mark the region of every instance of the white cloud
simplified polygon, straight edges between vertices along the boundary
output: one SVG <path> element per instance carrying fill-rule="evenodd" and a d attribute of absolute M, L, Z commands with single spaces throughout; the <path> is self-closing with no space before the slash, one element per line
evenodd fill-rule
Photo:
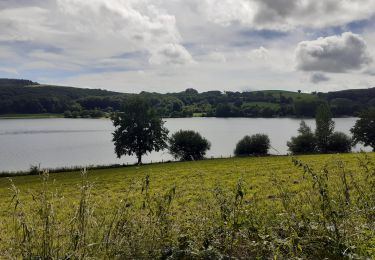
<path fill-rule="evenodd" d="M 185 65 L 193 62 L 193 59 L 189 52 L 182 46 L 178 44 L 166 44 L 152 51 L 152 54 L 149 60 L 150 64 L 158 65 L 163 64 Z"/>
<path fill-rule="evenodd" d="M 45 18 L 49 11 L 38 7 L 22 7 L 20 8 L 11 8 L 0 10 L 0 41 L 28 41 L 35 40 L 37 37 L 39 32 L 43 32 L 43 26 L 42 24 L 46 22 Z"/>
<path fill-rule="evenodd" d="M 247 56 L 249 59 L 253 59 L 255 58 L 263 60 L 267 59 L 269 55 L 269 50 L 261 46 L 260 48 L 254 49 L 249 52 Z"/>
<path fill-rule="evenodd" d="M 219 63 L 225 63 L 227 60 L 225 55 L 224 54 L 224 53 L 216 51 L 212 51 L 214 52 L 210 52 L 205 59 L 210 62 Z"/>
<path fill-rule="evenodd" d="M 339 36 L 322 37 L 312 41 L 304 41 L 298 44 L 296 51 L 297 66 L 299 70 L 308 71 L 317 71 L 339 73 L 361 69 L 370 63 L 372 60 L 367 50 L 367 45 L 361 36 L 354 34 L 350 32 L 346 32 Z"/>
<path fill-rule="evenodd" d="M 97 60 L 119 55 L 125 52 L 144 51 L 152 52 L 157 48 L 161 48 L 169 44 L 178 46 L 182 39 L 177 27 L 175 16 L 167 13 L 161 8 L 155 6 L 151 0 L 113 0 L 109 1 L 103 0 L 54 0 L 54 5 L 48 9 L 36 6 L 28 6 L 3 9 L 0 13 L 0 40 L 7 41 L 16 41 L 31 42 L 35 45 L 57 47 L 63 49 L 65 56 L 69 56 L 76 63 L 80 63 L 84 66 L 93 63 Z"/>
<path fill-rule="evenodd" d="M 14 58 L 17 54 L 13 51 L 12 50 L 12 49 L 6 46 L 1 46 L 0 44 L 0 59 L 5 59 L 3 60 L 10 59 Z"/>
<path fill-rule="evenodd" d="M 257 5 L 254 1 L 250 1 L 240 0 L 236 1 L 230 0 L 204 0 L 202 1 L 198 1 L 199 10 L 203 11 L 209 21 L 225 26 L 227 26 L 234 22 L 239 21 L 245 24 L 251 24 L 253 19 L 256 14 Z"/>
<path fill-rule="evenodd" d="M 370 68 L 366 70 L 365 69 L 364 73 L 371 76 L 375 76 L 375 68 Z"/>
<path fill-rule="evenodd" d="M 5 72 L 10 74 L 19 75 L 19 73 L 16 69 L 12 68 L 0 67 L 0 71 Z"/>
<path fill-rule="evenodd" d="M 325 90 L 347 86 L 360 87 L 361 79 L 371 83 L 374 78 L 373 67 L 367 65 L 370 55 L 375 56 L 375 31 L 372 25 L 375 19 L 356 23 L 354 28 L 360 35 L 334 36 L 306 42 L 306 39 L 315 39 L 314 35 L 326 35 L 331 31 L 343 31 L 347 23 L 369 18 L 375 14 L 375 1 L 369 0 L 180 0 L 0 0 L 0 67 L 6 70 L 20 73 L 20 77 L 29 77 L 37 82 L 40 78 L 45 83 L 63 83 L 67 85 L 108 88 L 129 92 L 148 90 L 162 92 L 180 90 L 192 86 L 202 91 L 213 89 L 227 90 L 256 89 L 276 89 L 305 90 L 321 88 Z M 307 46 L 300 46 L 303 57 L 298 62 L 300 70 L 296 70 L 295 47 L 304 40 Z M 329 76 L 330 80 L 320 84 L 313 84 L 323 80 Z M 348 72 L 333 75 L 325 72 Z M 362 74 L 351 72 L 362 69 Z"/>
<path fill-rule="evenodd" d="M 64 59 L 64 55 L 50 52 L 47 52 L 39 49 L 39 50 L 32 51 L 28 56 L 32 58 L 43 60 L 58 61 L 62 61 L 60 60 Z"/>
<path fill-rule="evenodd" d="M 255 29 L 288 30 L 298 27 L 319 28 L 323 28 L 329 26 L 337 26 L 344 25 L 353 21 L 367 19 L 375 14 L 375 1 L 371 0 L 281 0 L 193 0 L 197 6 L 196 9 L 203 13 L 208 21 L 225 26 L 236 23 L 240 23 L 244 26 Z"/>

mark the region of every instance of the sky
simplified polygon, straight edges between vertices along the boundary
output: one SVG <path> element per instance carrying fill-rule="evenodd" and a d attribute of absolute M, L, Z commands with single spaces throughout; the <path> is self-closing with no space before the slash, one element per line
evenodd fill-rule
<path fill-rule="evenodd" d="M 182 91 L 188 88 L 194 88 L 201 92 L 210 90 L 231 91 L 247 91 L 273 89 L 309 92 L 316 91 L 323 92 L 354 88 L 375 87 L 375 0 L 369 0 L 0 0 L 0 78 L 22 78 L 44 83 L 78 87 L 107 89 L 122 92 L 138 93 L 144 91 L 165 93 Z"/>

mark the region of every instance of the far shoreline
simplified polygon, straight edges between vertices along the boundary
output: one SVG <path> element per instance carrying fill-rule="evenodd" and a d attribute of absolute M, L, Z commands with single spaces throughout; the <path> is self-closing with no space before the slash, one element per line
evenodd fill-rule
<path fill-rule="evenodd" d="M 2 114 L 0 115 L 0 119 L 35 119 L 52 118 L 64 118 L 64 116 L 65 115 L 61 114 L 45 113 L 42 113 L 38 114 Z"/>
<path fill-rule="evenodd" d="M 44 113 L 40 113 L 38 114 L 0 114 L 0 120 L 3 119 L 62 119 L 110 119 L 110 117 L 75 117 L 77 118 L 69 117 L 64 117 L 64 114 Z M 172 119 L 195 118 L 213 118 L 224 119 L 235 118 L 258 119 L 298 119 L 302 120 L 307 119 L 312 119 L 315 117 L 306 117 L 290 116 L 286 116 L 264 117 L 225 117 L 205 116 L 193 116 L 189 117 L 163 117 L 163 119 Z M 341 116 L 339 117 L 332 117 L 335 118 L 359 118 L 355 116 Z"/>

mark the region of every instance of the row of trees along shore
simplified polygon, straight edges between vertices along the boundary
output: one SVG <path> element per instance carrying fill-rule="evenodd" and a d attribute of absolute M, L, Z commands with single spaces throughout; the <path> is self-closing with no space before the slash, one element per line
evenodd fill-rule
<path fill-rule="evenodd" d="M 198 133 L 191 130 L 181 130 L 168 137 L 169 130 L 164 126 L 164 122 L 161 118 L 148 102 L 144 99 L 137 97 L 126 102 L 122 108 L 122 112 L 115 113 L 112 117 L 112 121 L 116 129 L 113 134 L 113 140 L 115 147 L 115 152 L 118 158 L 124 155 L 135 155 L 138 161 L 138 165 L 142 163 L 142 156 L 153 151 L 157 151 L 168 149 L 171 155 L 180 160 L 202 160 L 212 144 Z M 366 146 L 370 146 L 375 150 L 375 108 L 362 112 L 359 119 L 351 130 L 353 137 L 350 137 L 344 133 L 334 131 L 335 124 L 332 118 L 332 112 L 327 104 L 321 104 L 317 110 L 315 118 L 316 122 L 316 127 L 315 132 L 302 120 L 298 129 L 299 135 L 291 138 L 287 143 L 290 153 L 295 154 L 330 153 L 343 153 L 350 152 L 353 146 L 359 142 Z M 252 136 L 246 136 L 237 143 L 234 153 L 237 156 L 262 155 L 267 155 L 271 145 L 269 137 L 264 134 L 256 134 Z"/>

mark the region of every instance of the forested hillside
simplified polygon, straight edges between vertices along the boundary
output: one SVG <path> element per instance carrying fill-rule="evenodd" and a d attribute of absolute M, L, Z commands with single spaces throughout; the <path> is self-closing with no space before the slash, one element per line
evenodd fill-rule
<path fill-rule="evenodd" d="M 156 93 L 142 92 L 138 95 L 148 99 L 161 116 L 166 117 L 214 116 L 219 117 L 264 117 L 297 116 L 311 117 L 315 115 L 315 111 L 319 104 L 328 101 L 335 116 L 355 116 L 360 111 L 371 106 L 375 106 L 375 88 L 368 89 L 356 89 L 325 93 L 315 92 L 310 94 L 278 90 L 254 91 L 250 92 L 210 91 L 200 93 L 194 89 L 187 89 L 183 92 L 162 94 Z M 63 114 L 67 117 L 101 117 L 120 109 L 122 103 L 135 94 L 121 93 L 98 89 L 88 89 L 43 85 L 28 80 L 0 79 L 0 114 L 23 114 L 54 113 Z"/>

